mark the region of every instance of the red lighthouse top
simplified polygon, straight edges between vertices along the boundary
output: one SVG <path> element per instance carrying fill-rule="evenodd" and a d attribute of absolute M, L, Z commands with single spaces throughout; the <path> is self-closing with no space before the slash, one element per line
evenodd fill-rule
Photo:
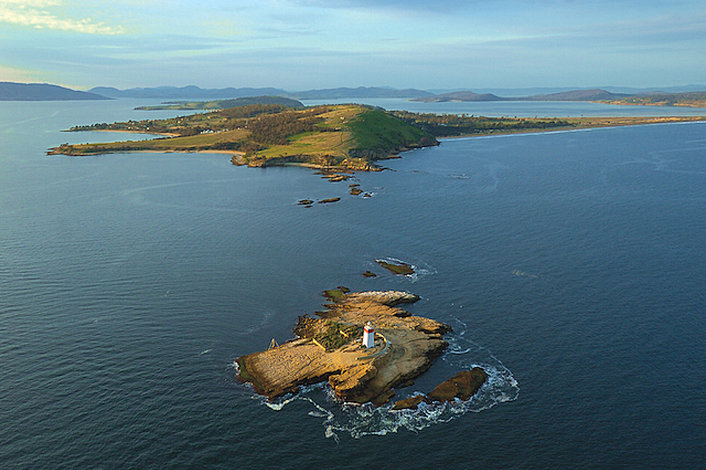
<path fill-rule="evenodd" d="M 369 323 L 365 325 L 364 330 L 365 332 L 370 333 L 374 331 L 374 328 L 372 324 Z"/>

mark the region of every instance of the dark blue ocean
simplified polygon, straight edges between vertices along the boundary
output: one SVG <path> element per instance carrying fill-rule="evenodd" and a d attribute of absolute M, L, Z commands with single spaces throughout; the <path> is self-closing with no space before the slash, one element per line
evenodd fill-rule
<path fill-rule="evenodd" d="M 137 101 L 0 103 L 0 465 L 11 469 L 244 468 L 587 468 L 704 468 L 706 428 L 706 122 L 452 140 L 385 162 L 389 171 L 355 175 L 372 199 L 348 196 L 348 182 L 331 183 L 303 168 L 252 169 L 232 166 L 227 155 L 134 154 L 87 157 L 45 156 L 46 148 L 63 143 L 149 137 L 121 134 L 59 132 L 75 124 L 171 116 L 177 113 L 133 111 Z M 234 358 L 267 347 L 272 338 L 287 341 L 298 315 L 319 309 L 322 290 L 339 285 L 356 290 L 407 290 L 423 297 L 410 311 L 451 324 L 450 350 L 412 386 L 398 391 L 398 398 L 429 389 L 459 370 L 478 363 L 491 371 L 491 380 L 470 403 L 400 413 L 338 404 L 322 386 L 269 405 L 235 380 Z M 581 103 L 519 104 L 511 109 L 450 102 L 437 110 L 495 115 L 546 115 L 591 115 L 612 113 Z M 396 277 L 377 268 L 375 258 L 394 258 L 417 266 L 417 276 Z M 342 202 L 305 208 L 295 205 L 298 199 L 338 196 Z M 607 108 L 617 114 L 672 114 L 657 108 Z M 379 274 L 374 280 L 360 276 L 368 268 Z M 675 110 L 705 115 L 706 110 Z"/>

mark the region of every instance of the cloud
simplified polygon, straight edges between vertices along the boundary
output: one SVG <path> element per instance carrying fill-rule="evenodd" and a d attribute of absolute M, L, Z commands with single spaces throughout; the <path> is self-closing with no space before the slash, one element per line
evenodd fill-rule
<path fill-rule="evenodd" d="M 387 0 L 383 1 L 377 0 L 294 0 L 294 3 L 302 6 L 322 8 L 370 8 L 387 10 L 388 9 L 402 9 L 404 10 L 415 9 L 438 11 L 448 8 L 454 8 L 465 7 L 476 2 L 465 0 L 446 0 L 434 2 L 430 2 L 427 0 Z"/>
<path fill-rule="evenodd" d="M 123 31 L 121 27 L 115 27 L 106 25 L 102 22 L 95 21 L 90 18 L 75 19 L 59 17 L 47 9 L 49 8 L 62 5 L 58 0 L 0 0 L 0 22 L 26 26 L 38 29 L 48 29 L 75 32 L 85 34 L 93 34 L 108 35 L 121 34 Z"/>
<path fill-rule="evenodd" d="M 39 72 L 23 69 L 0 65 L 0 81 L 22 82 L 26 82 L 35 80 L 41 75 Z"/>
<path fill-rule="evenodd" d="M 19 6 L 33 7 L 37 7 L 42 8 L 50 6 L 56 6 L 60 5 L 60 0 L 0 0 L 0 6 L 14 5 Z"/>

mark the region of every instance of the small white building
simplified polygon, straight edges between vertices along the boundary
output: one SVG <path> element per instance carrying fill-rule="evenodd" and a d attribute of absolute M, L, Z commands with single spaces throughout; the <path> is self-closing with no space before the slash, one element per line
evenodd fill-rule
<path fill-rule="evenodd" d="M 369 322 L 364 326 L 363 333 L 363 345 L 367 348 L 374 347 L 374 326 Z"/>

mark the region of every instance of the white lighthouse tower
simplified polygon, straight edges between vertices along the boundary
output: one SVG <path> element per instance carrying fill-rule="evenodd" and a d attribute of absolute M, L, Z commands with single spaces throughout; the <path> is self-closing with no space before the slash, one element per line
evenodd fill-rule
<path fill-rule="evenodd" d="M 363 345 L 367 348 L 374 347 L 374 326 L 369 322 L 364 326 L 363 335 Z"/>

